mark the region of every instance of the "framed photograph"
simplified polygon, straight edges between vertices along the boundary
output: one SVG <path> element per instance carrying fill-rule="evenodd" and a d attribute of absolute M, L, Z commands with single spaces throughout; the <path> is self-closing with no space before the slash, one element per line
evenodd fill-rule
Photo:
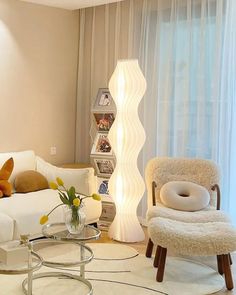
<path fill-rule="evenodd" d="M 108 134 L 101 133 L 97 133 L 97 135 L 95 139 L 95 141 L 92 148 L 91 154 L 106 155 L 112 155 L 112 149 L 108 139 Z"/>
<path fill-rule="evenodd" d="M 110 129 L 115 119 L 114 113 L 110 112 L 112 113 L 93 113 L 93 114 L 95 121 L 97 129 L 100 132 L 108 132 Z"/>
<path fill-rule="evenodd" d="M 108 88 L 99 88 L 94 105 L 93 110 L 97 111 L 101 110 L 105 112 L 105 111 L 109 110 L 114 111 L 115 109 L 115 104 L 111 95 Z"/>
<path fill-rule="evenodd" d="M 105 158 L 107 159 L 102 158 L 92 157 L 93 164 L 98 176 L 106 178 L 106 177 L 110 177 L 114 170 L 114 161 L 113 159 Z"/>
<path fill-rule="evenodd" d="M 109 180 L 110 179 L 104 178 L 98 178 L 98 194 L 103 195 L 109 196 L 108 184 Z"/>

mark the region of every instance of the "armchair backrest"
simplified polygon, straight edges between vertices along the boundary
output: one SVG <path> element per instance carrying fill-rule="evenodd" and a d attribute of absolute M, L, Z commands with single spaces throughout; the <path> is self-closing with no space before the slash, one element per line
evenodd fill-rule
<path fill-rule="evenodd" d="M 215 184 L 219 184 L 220 179 L 219 170 L 218 166 L 214 162 L 210 160 L 201 159 L 181 158 L 158 157 L 150 160 L 146 167 L 145 173 L 145 177 L 148 195 L 148 208 L 152 207 L 152 182 L 155 181 L 156 185 L 155 191 L 156 201 L 161 203 L 160 196 L 160 190 L 162 186 L 166 183 L 170 181 L 188 181 L 193 182 L 200 185 L 204 187 L 209 191 L 210 195 L 210 206 L 216 206 L 216 194 L 211 189 Z"/>

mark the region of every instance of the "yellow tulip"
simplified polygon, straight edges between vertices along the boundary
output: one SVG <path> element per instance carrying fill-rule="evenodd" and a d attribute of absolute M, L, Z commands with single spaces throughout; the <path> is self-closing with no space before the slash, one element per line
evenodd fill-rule
<path fill-rule="evenodd" d="M 50 182 L 49 185 L 51 189 L 56 190 L 58 189 L 58 185 L 56 183 L 52 182 Z"/>
<path fill-rule="evenodd" d="M 92 196 L 91 197 L 95 200 L 100 201 L 101 200 L 101 196 L 97 194 L 92 194 Z"/>
<path fill-rule="evenodd" d="M 45 224 L 48 220 L 48 216 L 47 215 L 43 215 L 40 219 L 40 223 L 41 225 Z"/>
<path fill-rule="evenodd" d="M 57 177 L 56 180 L 58 185 L 60 186 L 64 186 L 64 183 L 61 178 Z"/>
<path fill-rule="evenodd" d="M 73 205 L 77 207 L 79 207 L 80 203 L 80 199 L 79 198 L 75 198 L 73 201 Z"/>

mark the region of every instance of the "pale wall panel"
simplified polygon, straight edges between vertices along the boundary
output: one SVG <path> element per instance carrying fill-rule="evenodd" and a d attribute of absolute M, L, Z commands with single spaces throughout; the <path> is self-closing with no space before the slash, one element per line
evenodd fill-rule
<path fill-rule="evenodd" d="M 59 164 L 65 162 L 70 162 L 74 160 L 75 136 L 76 96 L 79 18 L 79 13 L 60 9 L 25 3 L 13 0 L 0 0 L 0 123 L 1 129 L 0 134 L 0 152 L 7 151 L 15 151 L 27 149 L 33 149 L 39 155 L 50 162 Z M 57 155 L 51 156 L 49 152 L 51 146 L 57 146 Z"/>

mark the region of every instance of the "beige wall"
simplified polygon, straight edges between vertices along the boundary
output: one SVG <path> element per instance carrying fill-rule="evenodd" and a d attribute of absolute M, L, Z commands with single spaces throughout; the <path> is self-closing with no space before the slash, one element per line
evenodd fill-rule
<path fill-rule="evenodd" d="M 39 155 L 50 162 L 59 164 L 74 161 L 75 144 L 76 88 L 77 72 L 79 17 L 79 13 L 65 10 L 21 2 L 14 0 L 0 0 L 0 127 L 0 152 L 33 149 Z M 56 146 L 58 153 L 54 156 L 50 155 L 50 146 Z"/>

